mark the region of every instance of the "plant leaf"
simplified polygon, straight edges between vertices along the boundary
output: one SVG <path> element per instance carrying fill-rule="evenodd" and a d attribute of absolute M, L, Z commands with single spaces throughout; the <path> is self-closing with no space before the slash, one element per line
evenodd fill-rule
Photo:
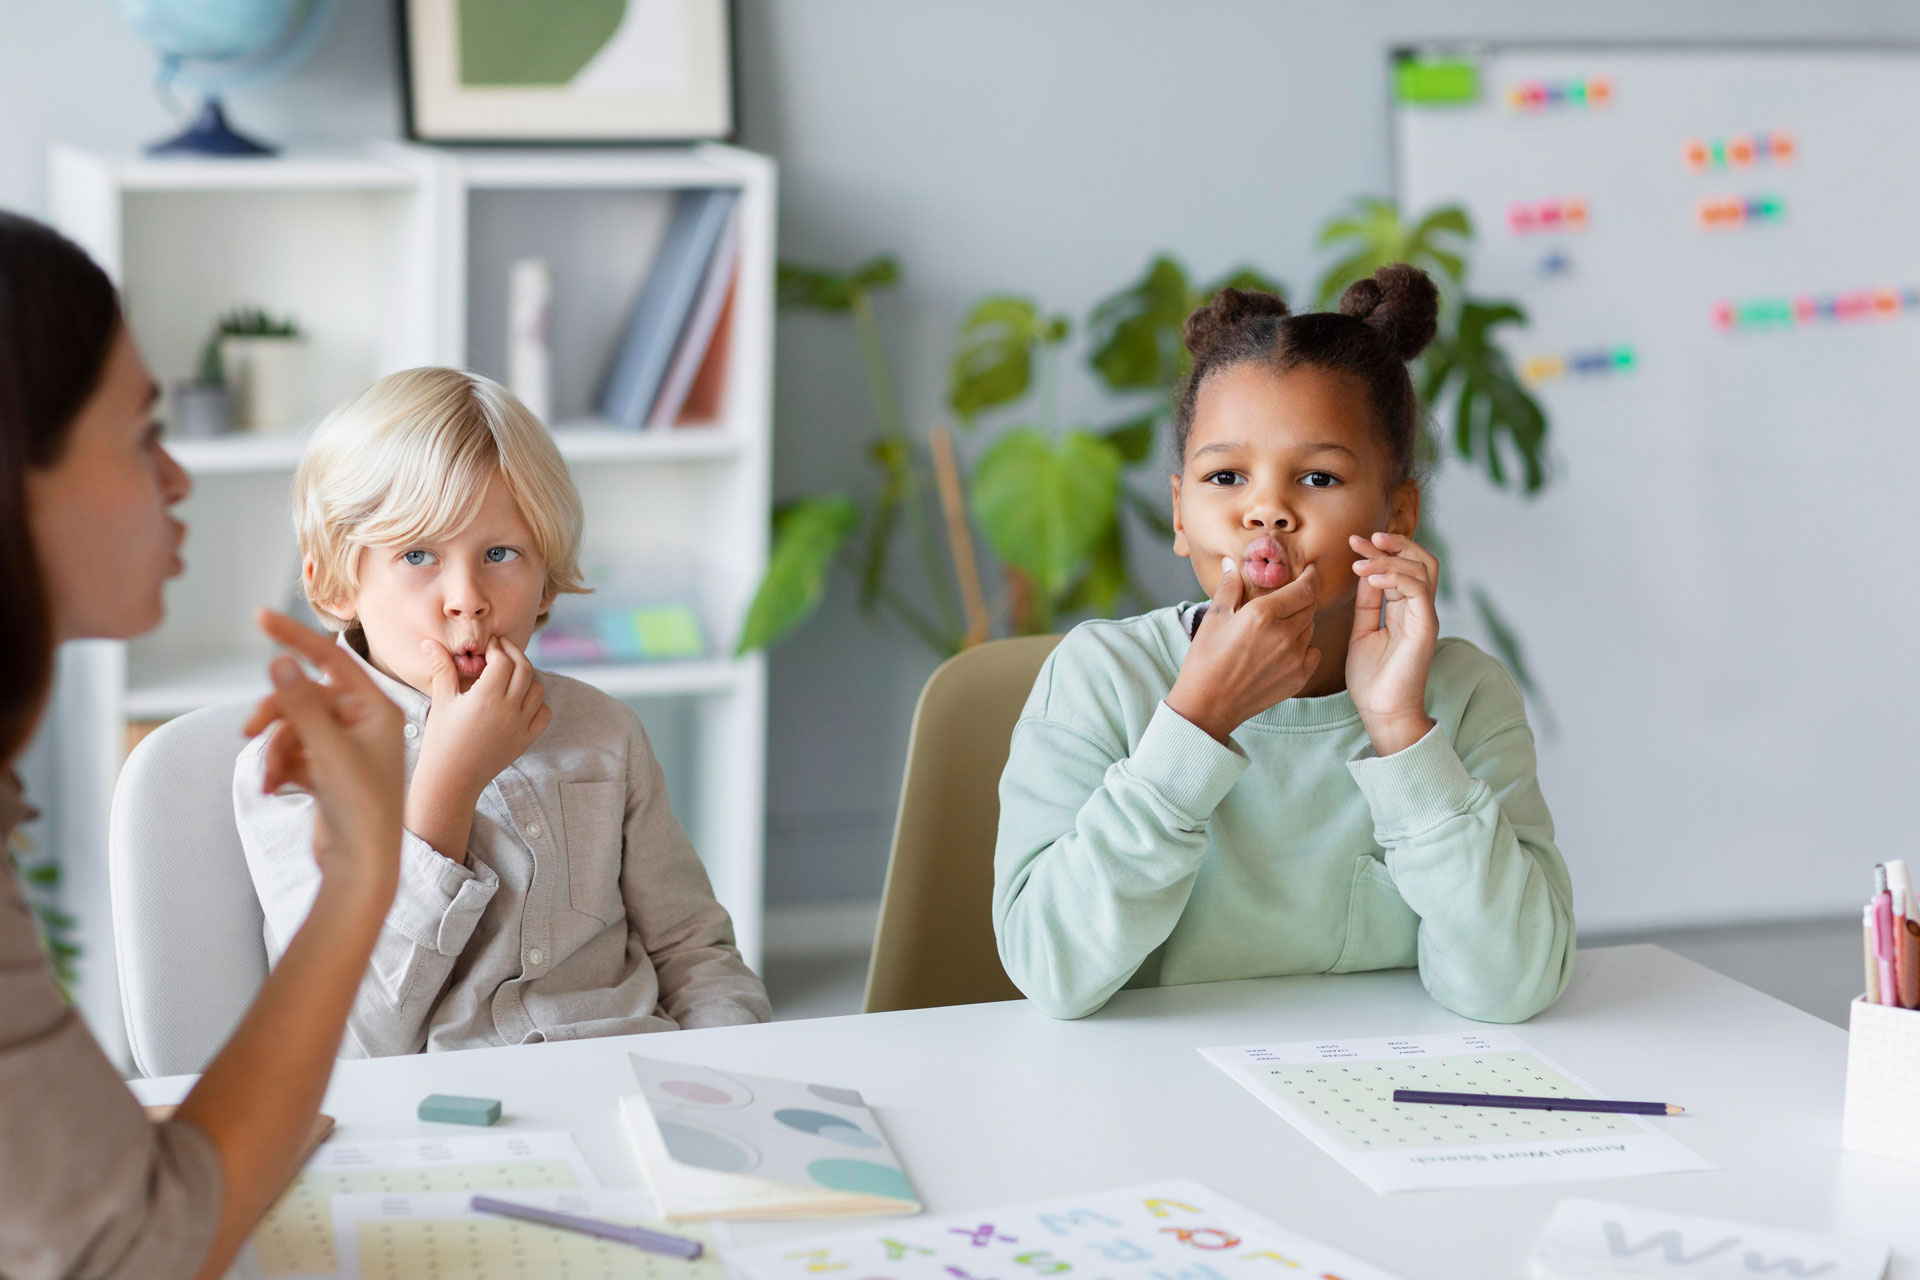
<path fill-rule="evenodd" d="M 1423 400 L 1432 405 L 1452 385 L 1455 402 L 1454 452 L 1464 460 L 1481 462 L 1495 487 L 1506 488 L 1509 476 L 1504 455 L 1510 449 L 1520 461 L 1523 493 L 1536 493 L 1546 482 L 1545 452 L 1548 423 L 1542 408 L 1522 384 L 1492 332 L 1501 325 L 1526 323 L 1524 311 L 1509 301 L 1466 298 L 1453 331 L 1439 335 L 1423 358 Z"/>
<path fill-rule="evenodd" d="M 882 486 L 876 498 L 872 517 L 868 524 L 862 561 L 860 604 L 863 611 L 871 613 L 876 606 L 884 584 L 892 538 L 908 489 L 914 482 L 910 458 L 904 441 L 882 437 L 869 447 L 869 458 L 885 473 Z"/>
<path fill-rule="evenodd" d="M 983 533 L 1001 560 L 1031 578 L 1037 596 L 1049 597 L 1059 591 L 1114 523 L 1122 462 L 1113 444 L 1084 430 L 1069 431 L 1056 447 L 1044 434 L 1027 427 L 1002 434 L 980 457 L 972 473 L 972 506 Z"/>
<path fill-rule="evenodd" d="M 1060 606 L 1064 612 L 1090 611 L 1097 616 L 1111 616 L 1121 596 L 1130 587 L 1131 579 L 1124 529 L 1116 519 L 1094 549 L 1087 572 L 1062 595 Z"/>
<path fill-rule="evenodd" d="M 979 300 L 963 322 L 950 372 L 948 402 L 964 423 L 971 424 L 982 411 L 1014 402 L 1027 394 L 1032 381 L 1032 355 L 1035 345 L 1058 345 L 1071 329 L 1065 315 L 1042 316 L 1032 300 L 998 294 Z"/>
<path fill-rule="evenodd" d="M 1319 244 L 1323 249 L 1339 244 L 1351 245 L 1346 254 L 1327 269 L 1316 289 L 1316 305 L 1325 309 L 1354 281 L 1372 276 L 1379 268 L 1393 263 L 1406 262 L 1459 285 L 1467 263 L 1462 251 L 1473 235 L 1470 217 L 1459 206 L 1444 206 L 1429 211 L 1410 227 L 1393 203 L 1372 197 L 1360 197 L 1353 213 L 1328 220 L 1319 235 Z"/>
<path fill-rule="evenodd" d="M 782 261 L 777 266 L 777 297 L 780 305 L 831 312 L 851 310 L 856 293 L 889 287 L 898 281 L 899 275 L 898 261 L 890 255 L 880 255 L 849 271 L 839 272 Z"/>
<path fill-rule="evenodd" d="M 858 512 L 853 502 L 842 494 L 805 497 L 784 510 L 777 519 L 774 544 L 767 570 L 750 604 L 737 652 L 744 653 L 777 643 L 815 613 L 823 599 L 827 576 L 841 545 L 858 523 Z"/>
<path fill-rule="evenodd" d="M 1140 416 L 1107 429 L 1101 437 L 1113 445 L 1124 466 L 1136 466 L 1146 461 L 1152 456 L 1160 414 L 1156 412 Z"/>
<path fill-rule="evenodd" d="M 1140 280 L 1099 302 L 1089 316 L 1090 365 L 1112 391 L 1169 389 L 1180 379 L 1186 357 L 1180 331 L 1192 307 L 1190 286 L 1184 267 L 1167 255 L 1155 257 Z"/>

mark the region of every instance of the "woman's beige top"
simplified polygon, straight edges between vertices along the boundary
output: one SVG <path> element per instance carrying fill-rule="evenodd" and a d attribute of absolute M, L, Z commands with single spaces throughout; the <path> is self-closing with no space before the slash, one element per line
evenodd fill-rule
<path fill-rule="evenodd" d="M 201 1130 L 180 1120 L 154 1125 L 75 1012 L 61 997 L 18 879 L 9 867 L 0 867 L 0 1275 L 12 1280 L 51 1280 L 56 1277 L 187 1277 L 197 1272 L 210 1245 L 221 1201 L 221 1175 L 215 1150 Z M 0 848 L 27 814 L 17 777 L 0 767 Z"/>

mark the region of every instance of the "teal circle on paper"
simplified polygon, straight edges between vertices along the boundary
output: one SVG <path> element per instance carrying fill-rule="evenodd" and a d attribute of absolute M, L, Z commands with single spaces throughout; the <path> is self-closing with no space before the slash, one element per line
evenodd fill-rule
<path fill-rule="evenodd" d="M 849 1147 L 875 1148 L 882 1145 L 879 1140 L 844 1118 L 811 1110 L 794 1108 L 777 1110 L 773 1117 L 786 1127 Z"/>
<path fill-rule="evenodd" d="M 657 1119 L 658 1130 L 670 1156 L 677 1162 L 715 1171 L 730 1173 L 746 1172 L 759 1162 L 759 1153 L 748 1145 L 730 1137 L 668 1119 Z"/>
<path fill-rule="evenodd" d="M 813 1161 L 806 1170 L 817 1183 L 831 1190 L 868 1194 L 906 1200 L 914 1199 L 913 1189 L 902 1171 L 897 1168 L 865 1160 L 850 1158 L 831 1158 Z"/>

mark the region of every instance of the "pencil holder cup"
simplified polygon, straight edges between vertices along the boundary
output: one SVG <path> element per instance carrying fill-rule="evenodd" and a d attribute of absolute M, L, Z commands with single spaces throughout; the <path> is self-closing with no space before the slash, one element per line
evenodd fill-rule
<path fill-rule="evenodd" d="M 1920 1160 L 1920 1011 L 1870 1003 L 1858 997 L 1851 1004 L 1848 1064 L 1842 1143 L 1847 1149 L 1905 1160 Z"/>

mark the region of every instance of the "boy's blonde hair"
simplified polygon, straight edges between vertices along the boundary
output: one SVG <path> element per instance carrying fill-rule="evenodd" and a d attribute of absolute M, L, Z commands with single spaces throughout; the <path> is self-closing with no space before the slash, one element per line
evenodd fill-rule
<path fill-rule="evenodd" d="M 349 625 L 326 606 L 356 592 L 359 552 L 368 546 L 390 546 L 455 536 L 473 521 L 490 475 L 497 471 L 533 534 L 534 548 L 545 562 L 549 593 L 586 593 L 577 562 L 583 522 L 580 498 L 551 435 L 515 396 L 489 378 L 448 368 L 425 366 L 388 375 L 328 415 L 315 431 L 294 478 L 293 519 L 301 550 L 314 567 L 304 584 L 308 602 L 327 625 L 338 631 Z"/>

